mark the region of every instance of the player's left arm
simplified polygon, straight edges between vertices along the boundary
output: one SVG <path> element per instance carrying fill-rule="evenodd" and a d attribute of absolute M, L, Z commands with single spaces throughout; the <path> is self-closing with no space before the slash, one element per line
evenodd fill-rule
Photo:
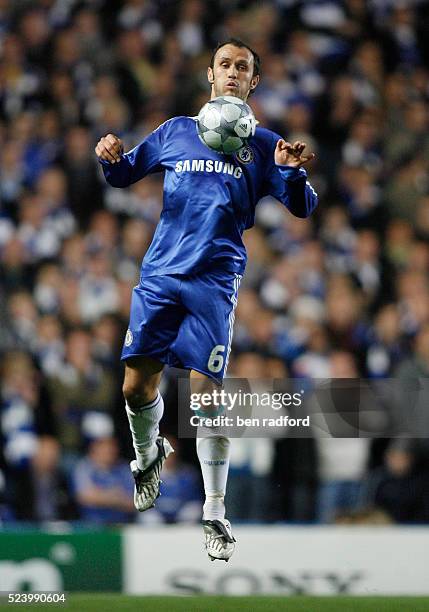
<path fill-rule="evenodd" d="M 282 139 L 278 139 L 275 146 L 274 155 L 274 164 L 272 164 L 267 180 L 267 184 L 266 189 L 269 194 L 275 197 L 286 206 L 291 213 L 298 217 L 304 218 L 309 216 L 317 206 L 318 202 L 317 194 L 308 180 L 306 170 L 302 167 L 309 162 L 315 157 L 314 153 L 305 153 L 306 143 L 298 141 L 292 144 Z"/>

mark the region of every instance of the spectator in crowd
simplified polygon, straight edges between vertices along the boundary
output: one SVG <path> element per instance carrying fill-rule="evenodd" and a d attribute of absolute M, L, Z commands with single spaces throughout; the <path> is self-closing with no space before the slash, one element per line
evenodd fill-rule
<path fill-rule="evenodd" d="M 406 348 L 404 340 L 401 333 L 400 314 L 398 307 L 395 303 L 390 303 L 382 307 L 375 315 L 372 328 L 369 334 L 368 345 L 365 358 L 365 368 L 370 378 L 383 378 L 392 376 L 397 366 L 402 360 L 406 354 Z"/>
<path fill-rule="evenodd" d="M 428 522 L 429 518 L 429 502 L 428 477 L 418 464 L 418 454 L 412 439 L 397 439 L 391 441 L 385 452 L 384 465 L 371 471 L 364 481 L 361 497 L 361 506 L 369 508 L 374 508 L 382 510 L 396 523 L 408 523 L 413 522 L 417 523 Z"/>
<path fill-rule="evenodd" d="M 114 383 L 103 366 L 96 362 L 92 354 L 92 336 L 83 328 L 72 330 L 67 337 L 65 347 L 65 358 L 60 369 L 49 379 L 53 405 L 59 424 L 59 439 L 64 451 L 71 462 L 77 460 L 87 438 L 92 436 L 97 427 L 101 426 L 109 432 L 112 428 L 112 418 L 114 395 Z"/>
<path fill-rule="evenodd" d="M 72 496 L 69 479 L 60 466 L 60 445 L 55 438 L 48 436 L 43 436 L 38 438 L 37 446 L 29 465 L 20 478 L 16 480 L 11 504 L 14 519 L 36 522 L 43 522 L 76 520 L 78 516 L 74 500 Z"/>
<path fill-rule="evenodd" d="M 18 472 L 28 466 L 37 449 L 39 436 L 54 436 L 58 433 L 50 395 L 39 372 L 35 367 L 31 358 L 27 353 L 15 350 L 4 354 L 1 363 L 0 410 L 0 431 L 2 455 L 9 469 Z"/>
<path fill-rule="evenodd" d="M 319 477 L 319 487 L 317 497 L 317 520 L 322 523 L 333 522 L 338 514 L 355 509 L 358 504 L 362 479 L 365 473 L 369 456 L 369 438 L 358 437 L 359 432 L 357 428 L 354 433 L 356 437 L 345 438 L 321 436 L 317 438 L 317 466 Z M 331 377 L 343 381 L 347 379 L 357 379 L 359 375 L 355 359 L 351 353 L 337 351 L 332 353 L 330 361 Z M 328 428 L 328 432 L 333 430 Z"/>
<path fill-rule="evenodd" d="M 101 524 L 111 524 L 132 521 L 134 513 L 133 494 L 133 486 L 129 478 L 129 465 L 119 458 L 117 442 L 112 437 L 101 437 L 91 441 L 84 457 L 78 461 L 72 473 L 74 491 L 78 505 L 80 516 L 83 520 Z"/>
<path fill-rule="evenodd" d="M 232 439 L 229 476 L 226 499 L 229 515 L 232 519 L 243 519 L 260 521 L 272 517 L 272 509 L 270 503 L 272 496 L 272 483 L 270 477 L 274 456 L 274 441 L 268 437 L 255 438 L 243 436 Z M 237 357 L 231 366 L 231 372 L 229 376 L 247 381 L 248 391 L 254 393 L 261 389 L 260 379 L 268 378 L 268 365 L 262 356 L 254 352 L 244 352 Z M 257 408 L 249 406 L 249 416 L 257 413 Z M 282 375 L 286 374 L 283 368 Z"/>
<path fill-rule="evenodd" d="M 425 324 L 415 337 L 414 345 L 415 347 L 414 353 L 412 357 L 403 361 L 398 367 L 396 371 L 397 377 L 401 379 L 415 379 L 420 377 L 427 378 L 429 374 L 429 324 Z"/>

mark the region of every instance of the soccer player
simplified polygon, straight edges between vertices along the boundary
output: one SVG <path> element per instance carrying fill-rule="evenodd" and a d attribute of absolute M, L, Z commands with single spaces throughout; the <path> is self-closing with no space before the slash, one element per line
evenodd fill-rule
<path fill-rule="evenodd" d="M 153 172 L 165 171 L 163 210 L 151 244 L 143 260 L 139 284 L 133 290 L 129 325 L 121 357 L 125 362 L 124 396 L 136 457 L 130 464 L 135 481 L 134 501 L 137 509 L 142 512 L 153 506 L 159 492 L 161 468 L 166 458 L 173 450 L 167 439 L 159 435 L 159 423 L 163 413 L 163 400 L 158 389 L 164 364 L 190 370 L 191 390 L 221 383 L 228 364 L 238 289 L 246 264 L 246 252 L 242 240 L 243 231 L 253 226 L 256 204 L 262 197 L 270 195 L 278 199 L 293 215 L 304 218 L 310 215 L 317 205 L 317 197 L 302 166 L 313 158 L 315 154 L 304 154 L 305 142 L 296 142 L 292 145 L 273 132 L 259 127 L 247 146 L 232 156 L 225 156 L 210 149 L 199 140 L 195 118 L 182 116 L 167 120 L 128 153 L 124 153 L 122 141 L 112 133 L 101 138 L 95 149 L 107 180 L 114 187 L 126 187 Z M 203 526 L 206 549 L 210 558 L 228 561 L 234 550 L 235 542 L 229 521 L 225 517 L 224 499 L 228 471 L 230 441 L 224 434 L 199 430 L 196 443 L 197 453 L 201 466 L 206 498 L 203 508 Z M 256 52 L 239 40 L 231 39 L 217 46 L 207 71 L 212 98 L 225 95 L 235 96 L 245 101 L 258 84 L 260 77 L 260 61 Z M 233 175 L 229 172 L 231 163 L 234 167 Z"/>

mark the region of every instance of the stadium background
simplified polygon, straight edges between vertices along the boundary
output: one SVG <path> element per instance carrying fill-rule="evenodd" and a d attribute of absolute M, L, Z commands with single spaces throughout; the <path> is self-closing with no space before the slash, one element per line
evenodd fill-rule
<path fill-rule="evenodd" d="M 93 151 L 97 140 L 109 131 L 123 138 L 128 150 L 165 119 L 178 114 L 195 115 L 208 97 L 206 70 L 215 43 L 232 35 L 255 47 L 262 59 L 262 80 L 250 102 L 259 122 L 292 140 L 304 140 L 317 156 L 308 171 L 321 203 L 311 220 L 298 220 L 269 198 L 259 204 L 256 226 L 245 235 L 250 262 L 240 291 L 229 375 L 241 377 L 427 377 L 429 373 L 429 9 L 427 1 L 362 0 L 182 1 L 0 0 L 0 521 L 4 534 L 27 523 L 42 529 L 69 522 L 88 529 L 127 523 L 199 523 L 202 494 L 192 441 L 181 440 L 165 474 L 163 494 L 156 509 L 138 517 L 132 509 L 132 491 L 127 462 L 133 454 L 121 394 L 122 372 L 118 357 L 127 323 L 130 294 L 162 206 L 162 176 L 151 176 L 124 191 L 106 185 Z M 309 524 L 423 524 L 429 522 L 429 446 L 425 440 L 287 439 L 234 441 L 228 493 L 228 516 L 235 522 Z M 173 438 L 177 432 L 176 371 L 167 371 L 161 388 L 167 402 L 162 430 Z"/>

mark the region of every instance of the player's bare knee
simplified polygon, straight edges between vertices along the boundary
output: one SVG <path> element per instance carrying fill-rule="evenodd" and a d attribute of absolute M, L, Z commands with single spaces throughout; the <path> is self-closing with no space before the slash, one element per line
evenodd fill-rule
<path fill-rule="evenodd" d="M 128 405 L 131 409 L 137 409 L 150 402 L 156 398 L 163 367 L 161 363 L 149 358 L 140 358 L 137 360 L 130 360 L 126 362 L 124 381 L 122 390 L 125 399 Z"/>
<path fill-rule="evenodd" d="M 145 384 L 141 382 L 137 384 L 129 381 L 125 381 L 122 389 L 124 397 L 128 405 L 132 409 L 137 409 L 155 399 L 158 389 L 151 384 Z"/>

